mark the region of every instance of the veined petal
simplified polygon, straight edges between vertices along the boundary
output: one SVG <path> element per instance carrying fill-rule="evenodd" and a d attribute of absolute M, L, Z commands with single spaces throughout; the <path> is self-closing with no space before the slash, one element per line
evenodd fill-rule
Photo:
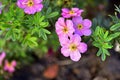
<path fill-rule="evenodd" d="M 65 26 L 61 26 L 58 21 L 57 21 L 55 25 L 56 30 L 63 29 L 64 27 Z"/>
<path fill-rule="evenodd" d="M 34 7 L 27 7 L 24 9 L 25 13 L 30 14 L 35 14 L 36 10 L 35 11 Z"/>
<path fill-rule="evenodd" d="M 83 22 L 83 26 L 84 24 L 85 28 L 90 28 L 92 26 L 92 22 L 88 19 L 84 19 Z"/>
<path fill-rule="evenodd" d="M 81 57 L 81 55 L 79 51 L 78 50 L 70 53 L 70 58 L 74 61 L 79 61 Z"/>
<path fill-rule="evenodd" d="M 61 26 L 65 26 L 65 19 L 62 17 L 61 16 L 58 20 L 58 22 Z"/>
<path fill-rule="evenodd" d="M 87 51 L 87 44 L 86 44 L 82 42 L 81 42 L 78 47 L 79 51 L 82 53 L 83 53 Z"/>
<path fill-rule="evenodd" d="M 65 57 L 69 57 L 70 56 L 70 52 L 68 48 L 64 47 L 61 48 L 61 52 Z"/>
<path fill-rule="evenodd" d="M 92 32 L 90 29 L 87 29 L 82 31 L 83 35 L 88 36 L 90 36 Z"/>
<path fill-rule="evenodd" d="M 77 17 L 73 17 L 72 20 L 76 27 L 77 27 L 77 25 L 82 23 L 82 17 L 78 16 Z"/>
<path fill-rule="evenodd" d="M 79 44 L 81 40 L 81 37 L 77 34 L 75 34 L 70 37 L 72 41 L 72 43 L 77 44 L 75 45 L 79 45 Z"/>
<path fill-rule="evenodd" d="M 42 10 L 43 6 L 42 4 L 37 4 L 34 6 L 37 12 L 40 12 Z"/>
<path fill-rule="evenodd" d="M 44 0 L 33 0 L 35 4 L 36 3 L 37 4 L 42 2 Z"/>
<path fill-rule="evenodd" d="M 76 12 L 79 11 L 79 8 L 72 8 L 72 11 Z"/>
<path fill-rule="evenodd" d="M 70 10 L 67 8 L 63 8 L 62 11 L 64 13 L 69 13 Z"/>
<path fill-rule="evenodd" d="M 67 36 L 60 35 L 59 37 L 59 41 L 62 47 L 63 46 L 68 46 L 69 44 L 69 40 Z"/>
<path fill-rule="evenodd" d="M 17 2 L 17 6 L 23 9 L 26 7 L 28 6 L 25 4 L 27 1 L 28 0 L 18 0 Z"/>

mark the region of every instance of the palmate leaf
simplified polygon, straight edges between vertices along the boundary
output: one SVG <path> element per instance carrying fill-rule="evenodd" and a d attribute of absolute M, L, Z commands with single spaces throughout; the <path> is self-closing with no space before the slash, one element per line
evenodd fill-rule
<path fill-rule="evenodd" d="M 46 29 L 42 28 L 39 30 L 39 37 L 41 37 L 45 40 L 47 40 L 47 34 L 51 34 L 51 32 Z"/>
<path fill-rule="evenodd" d="M 22 46 L 28 46 L 32 48 L 38 46 L 37 39 L 37 37 L 32 37 L 29 33 L 22 42 Z"/>
<path fill-rule="evenodd" d="M 99 48 L 98 53 L 97 51 L 97 56 L 101 56 L 101 60 L 104 61 L 106 60 L 106 56 L 110 56 L 110 54 L 108 50 L 103 48 Z"/>

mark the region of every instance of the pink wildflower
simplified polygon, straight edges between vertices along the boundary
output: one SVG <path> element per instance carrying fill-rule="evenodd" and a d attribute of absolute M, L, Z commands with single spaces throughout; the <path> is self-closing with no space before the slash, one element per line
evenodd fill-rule
<path fill-rule="evenodd" d="M 41 0 L 18 0 L 17 3 L 18 7 L 19 7 L 25 10 L 23 11 L 28 14 L 35 14 L 36 12 L 40 12 L 42 10 L 43 6 L 41 2 L 43 1 Z"/>
<path fill-rule="evenodd" d="M 64 40 L 67 41 L 64 45 L 63 47 L 62 45 L 61 52 L 65 57 L 69 57 L 70 55 L 70 58 L 74 61 L 79 61 L 80 57 L 81 59 L 81 54 L 79 53 L 84 53 L 87 49 L 87 45 L 85 43 L 81 42 L 81 37 L 78 35 L 77 34 L 70 36 L 70 39 L 68 40 Z M 62 42 L 62 41 L 61 40 L 61 42 Z"/>
<path fill-rule="evenodd" d="M 10 72 L 8 73 L 13 73 L 15 70 L 15 68 L 17 64 L 15 60 L 14 59 L 11 63 L 6 60 L 5 62 L 4 69 L 4 70 Z"/>
<path fill-rule="evenodd" d="M 72 20 L 74 24 L 75 32 L 75 33 L 80 35 L 81 36 L 85 35 L 86 36 L 92 35 L 90 34 L 92 33 L 90 27 L 92 26 L 92 22 L 88 19 L 84 19 L 83 21 L 82 17 L 78 16 L 80 17 L 73 17 Z"/>
<path fill-rule="evenodd" d="M 2 52 L 0 55 L 0 66 L 1 66 L 4 59 L 6 55 L 5 52 Z"/>
<path fill-rule="evenodd" d="M 62 16 L 65 18 L 69 18 L 77 16 L 81 16 L 81 13 L 84 11 L 81 9 L 77 8 L 73 8 L 70 10 L 67 8 L 63 8 L 62 11 Z"/>
<path fill-rule="evenodd" d="M 73 22 L 70 20 L 68 20 L 64 21 L 66 20 L 62 17 L 60 17 L 56 23 L 55 25 L 56 29 L 56 34 L 57 32 L 58 36 L 66 36 L 66 37 L 73 34 L 74 30 L 75 31 L 73 27 Z"/>
<path fill-rule="evenodd" d="M 0 15 L 2 12 L 2 3 L 0 1 Z"/>

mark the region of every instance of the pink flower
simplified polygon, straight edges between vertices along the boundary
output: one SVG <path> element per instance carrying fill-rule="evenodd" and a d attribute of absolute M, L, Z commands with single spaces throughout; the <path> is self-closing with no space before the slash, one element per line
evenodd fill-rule
<path fill-rule="evenodd" d="M 70 20 L 68 20 L 64 21 L 66 20 L 62 17 L 60 17 L 56 23 L 55 25 L 56 29 L 56 34 L 57 32 L 58 36 L 66 36 L 66 37 L 73 34 L 74 30 L 75 31 L 73 27 L 73 22 Z"/>
<path fill-rule="evenodd" d="M 0 1 L 0 15 L 2 12 L 2 3 Z"/>
<path fill-rule="evenodd" d="M 80 35 L 81 36 L 85 35 L 86 36 L 92 35 L 90 34 L 92 33 L 90 27 L 92 26 L 92 22 L 88 19 L 84 19 L 83 21 L 82 17 L 78 16 L 80 17 L 73 17 L 72 20 L 74 24 L 75 32 L 75 33 Z"/>
<path fill-rule="evenodd" d="M 43 6 L 41 2 L 43 1 L 41 0 L 18 0 L 17 3 L 18 7 L 19 7 L 25 10 L 23 11 L 28 14 L 35 14 L 36 12 L 40 12 L 42 10 Z"/>
<path fill-rule="evenodd" d="M 61 53 L 66 57 L 67 57 L 71 56 L 69 57 L 74 61 L 79 61 L 80 57 L 81 59 L 81 54 L 79 53 L 84 53 L 87 49 L 87 45 L 85 43 L 81 42 L 81 37 L 79 35 L 75 34 L 73 35 L 72 36 L 71 34 L 70 39 L 67 40 L 66 38 L 65 41 L 63 39 L 64 43 L 64 44 L 61 49 Z M 61 41 L 62 43 L 62 40 Z M 68 42 L 65 42 L 66 41 Z"/>
<path fill-rule="evenodd" d="M 5 61 L 4 70 L 10 72 L 8 73 L 13 73 L 15 70 L 15 66 L 16 68 L 17 63 L 14 59 L 11 63 L 6 60 Z"/>
<path fill-rule="evenodd" d="M 69 18 L 77 16 L 81 16 L 81 13 L 84 11 L 81 9 L 77 8 L 73 8 L 70 10 L 67 8 L 63 8 L 62 11 L 62 16 L 65 18 Z"/>
<path fill-rule="evenodd" d="M 4 59 L 6 55 L 5 52 L 2 52 L 0 55 L 0 66 L 1 66 Z"/>

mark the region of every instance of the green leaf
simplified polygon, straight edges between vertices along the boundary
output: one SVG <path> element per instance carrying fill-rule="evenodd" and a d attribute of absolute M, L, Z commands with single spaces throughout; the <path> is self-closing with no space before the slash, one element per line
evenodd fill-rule
<path fill-rule="evenodd" d="M 106 49 L 102 49 L 104 54 L 107 54 L 105 55 L 110 56 L 110 54 L 108 50 Z"/>
<path fill-rule="evenodd" d="M 95 30 L 94 35 L 98 35 L 100 31 L 100 27 L 98 25 Z"/>
<path fill-rule="evenodd" d="M 46 29 L 43 29 L 43 31 L 47 34 L 51 34 L 51 32 Z"/>
<path fill-rule="evenodd" d="M 94 41 L 92 44 L 96 47 L 99 47 L 97 48 L 101 47 L 101 44 L 97 42 Z"/>
<path fill-rule="evenodd" d="M 103 53 L 101 56 L 102 61 L 105 61 L 106 59 L 106 55 Z"/>
<path fill-rule="evenodd" d="M 52 18 L 58 15 L 60 13 L 56 12 L 53 12 L 45 17 L 50 18 Z"/>
<path fill-rule="evenodd" d="M 115 5 L 116 9 L 115 10 L 120 13 L 120 5 L 118 8 L 117 5 Z"/>
<path fill-rule="evenodd" d="M 116 33 L 111 34 L 108 36 L 107 41 L 109 41 L 113 40 L 113 39 L 118 37 L 119 35 L 120 37 L 120 32 L 116 32 Z"/>
<path fill-rule="evenodd" d="M 10 30 L 6 33 L 5 38 L 6 39 L 10 39 L 11 38 L 12 30 Z"/>
<path fill-rule="evenodd" d="M 37 37 L 32 37 L 29 33 L 24 39 L 22 42 L 22 46 L 28 46 L 32 48 L 38 46 L 37 39 Z"/>
<path fill-rule="evenodd" d="M 104 39 L 107 38 L 107 37 L 109 33 L 107 30 L 104 35 Z"/>
<path fill-rule="evenodd" d="M 49 7 L 46 12 L 46 15 L 50 14 L 52 10 L 51 7 Z"/>
<path fill-rule="evenodd" d="M 103 46 L 102 47 L 106 49 L 111 49 L 113 46 L 108 43 L 103 43 Z"/>
<path fill-rule="evenodd" d="M 116 30 L 120 28 L 120 23 L 118 23 L 116 24 L 112 26 L 111 26 L 110 30 L 112 31 Z"/>
<path fill-rule="evenodd" d="M 31 47 L 39 46 L 38 45 L 37 41 L 36 43 L 37 39 L 36 37 L 32 37 L 28 39 L 28 45 Z"/>
<path fill-rule="evenodd" d="M 100 56 L 102 53 L 102 48 L 99 48 L 98 53 L 97 51 L 97 56 Z"/>
<path fill-rule="evenodd" d="M 44 31 L 43 29 L 40 29 L 39 33 L 39 37 L 43 36 L 41 37 L 45 40 L 47 40 L 47 36 Z"/>
<path fill-rule="evenodd" d="M 50 24 L 47 22 L 41 22 L 40 25 L 42 27 L 46 27 Z"/>

